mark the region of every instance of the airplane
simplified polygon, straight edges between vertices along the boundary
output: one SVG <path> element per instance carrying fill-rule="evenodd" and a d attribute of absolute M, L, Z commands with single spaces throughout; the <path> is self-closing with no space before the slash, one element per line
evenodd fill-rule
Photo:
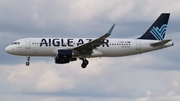
<path fill-rule="evenodd" d="M 27 38 L 23 38 L 15 41 L 10 45 L 5 48 L 5 51 L 10 54 L 22 56 L 26 56 L 27 58 L 26 66 L 30 66 L 30 57 L 33 56 L 47 56 L 54 57 L 55 63 L 58 64 L 64 64 L 69 63 L 78 59 L 82 60 L 81 68 L 85 68 L 89 63 L 90 62 L 86 59 L 88 58 L 103 57 L 116 57 L 132 55 L 139 54 L 169 47 L 174 45 L 174 43 L 170 40 L 172 39 L 164 39 L 166 32 L 167 27 L 170 14 L 171 13 L 162 13 L 157 19 L 143 35 L 138 38 L 134 39 L 128 39 L 112 38 L 108 38 L 111 34 L 115 25 L 116 24 L 113 25 L 107 33 L 98 38 L 33 38 L 31 37 Z"/>

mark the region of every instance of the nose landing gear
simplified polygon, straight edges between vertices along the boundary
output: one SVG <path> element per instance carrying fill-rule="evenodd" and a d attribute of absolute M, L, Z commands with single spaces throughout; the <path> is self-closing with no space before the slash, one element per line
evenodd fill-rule
<path fill-rule="evenodd" d="M 30 64 L 29 60 L 30 62 L 30 56 L 27 56 L 27 59 L 26 66 L 29 66 Z"/>

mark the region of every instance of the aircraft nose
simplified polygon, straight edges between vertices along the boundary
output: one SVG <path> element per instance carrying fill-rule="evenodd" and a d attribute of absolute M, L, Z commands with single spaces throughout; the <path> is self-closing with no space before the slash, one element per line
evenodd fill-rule
<path fill-rule="evenodd" d="M 9 53 L 11 52 L 10 46 L 7 46 L 5 49 L 6 52 Z"/>

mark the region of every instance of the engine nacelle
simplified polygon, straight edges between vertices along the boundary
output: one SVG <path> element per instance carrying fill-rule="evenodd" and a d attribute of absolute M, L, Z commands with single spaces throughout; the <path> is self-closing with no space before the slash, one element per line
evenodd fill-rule
<path fill-rule="evenodd" d="M 68 63 L 71 61 L 75 61 L 78 59 L 76 58 L 72 58 L 73 53 L 72 50 L 57 50 L 57 54 L 55 58 L 55 63 L 59 64 L 63 64 Z"/>
<path fill-rule="evenodd" d="M 70 59 L 58 59 L 56 56 L 55 61 L 55 63 L 58 64 L 63 64 L 71 62 L 70 61 Z"/>
<path fill-rule="evenodd" d="M 57 54 L 57 58 L 60 59 L 71 59 L 72 57 L 72 50 L 56 50 L 58 51 Z"/>

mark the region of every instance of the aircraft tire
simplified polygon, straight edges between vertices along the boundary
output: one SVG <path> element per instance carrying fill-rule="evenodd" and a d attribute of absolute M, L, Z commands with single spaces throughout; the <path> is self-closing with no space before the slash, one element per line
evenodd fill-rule
<path fill-rule="evenodd" d="M 88 65 L 89 63 L 89 61 L 85 59 L 83 62 L 83 64 Z"/>
<path fill-rule="evenodd" d="M 26 62 L 26 66 L 29 66 L 31 64 L 28 62 Z"/>
<path fill-rule="evenodd" d="M 81 67 L 84 68 L 86 68 L 87 65 L 83 63 L 82 63 Z"/>

